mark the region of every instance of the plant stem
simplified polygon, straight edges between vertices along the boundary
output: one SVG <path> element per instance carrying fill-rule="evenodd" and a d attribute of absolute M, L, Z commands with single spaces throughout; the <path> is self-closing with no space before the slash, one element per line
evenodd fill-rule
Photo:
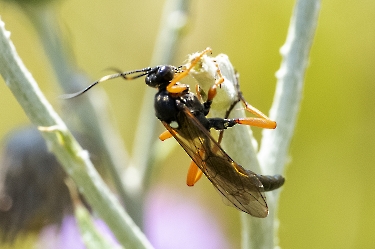
<path fill-rule="evenodd" d="M 105 184 L 93 166 L 89 159 L 88 153 L 81 148 L 69 131 L 64 123 L 49 103 L 41 92 L 36 82 L 19 57 L 13 44 L 10 39 L 10 32 L 6 31 L 4 22 L 0 21 L 0 72 L 6 83 L 33 124 L 39 127 L 43 131 L 42 134 L 51 150 L 65 169 L 67 173 L 74 181 L 78 187 L 79 191 L 84 195 L 89 203 L 112 230 L 119 242 L 126 248 L 153 248 L 146 238 L 123 209 L 109 189 Z"/>
<path fill-rule="evenodd" d="M 95 90 L 84 96 L 78 100 L 64 101 L 63 104 L 64 108 L 69 110 L 68 116 L 70 120 L 78 121 L 73 124 L 70 123 L 66 124 L 74 130 L 78 130 L 92 141 L 100 150 L 102 171 L 108 172 L 117 191 L 117 194 L 122 203 L 130 203 L 131 200 L 123 185 L 121 178 L 124 166 L 129 163 L 128 154 L 120 137 L 120 133 L 116 127 L 110 121 L 109 109 L 107 105 L 107 99 L 105 93 L 100 88 Z M 57 77 L 59 85 L 65 93 L 71 93 L 82 89 L 90 80 L 84 75 L 78 69 L 73 60 L 69 42 L 65 38 L 60 29 L 59 23 L 56 19 L 56 13 L 53 5 L 39 5 L 35 6 L 20 6 L 27 15 L 37 31 L 46 54 L 49 59 Z M 69 111 L 75 109 L 74 113 Z"/>
<path fill-rule="evenodd" d="M 153 108 L 153 104 L 155 93 L 155 89 L 147 88 L 144 95 L 135 137 L 132 157 L 134 166 L 139 173 L 141 179 L 138 191 L 143 196 L 143 192 L 148 189 L 152 168 L 155 158 L 154 151 L 155 142 L 160 144 L 160 141 L 155 137 L 157 120 L 155 117 L 155 112 Z M 160 24 L 159 33 L 155 45 L 153 55 L 151 61 L 151 65 L 166 64 L 171 64 L 174 58 L 175 52 L 177 50 L 178 42 L 181 37 L 182 31 L 186 24 L 188 15 L 189 0 L 166 0 L 162 14 L 162 19 Z M 158 156 L 158 160 L 163 159 Z"/>
<path fill-rule="evenodd" d="M 320 0 L 298 0 L 296 4 L 290 24 L 286 41 L 280 50 L 283 58 L 280 68 L 276 75 L 278 79 L 273 103 L 271 108 L 269 117 L 277 122 L 277 126 L 276 130 L 263 130 L 260 150 L 258 154 L 258 158 L 263 174 L 280 174 L 284 173 L 285 164 L 287 163 L 288 153 L 291 139 L 293 135 L 301 100 L 303 89 L 304 77 L 309 58 L 309 54 L 317 26 L 320 7 Z M 269 217 L 261 221 L 257 221 L 253 218 L 248 216 L 242 215 L 242 221 L 249 230 L 248 232 L 244 231 L 243 244 L 243 248 L 273 248 L 277 247 L 278 243 L 277 231 L 279 222 L 276 215 L 277 207 L 280 191 L 276 190 L 268 194 L 267 199 L 270 209 Z M 247 237 L 248 233 L 252 237 Z"/>
<path fill-rule="evenodd" d="M 276 130 L 264 130 L 260 152 L 256 154 L 257 147 L 249 127 L 243 126 L 233 128 L 225 131 L 222 145 L 226 152 L 237 162 L 246 168 L 258 173 L 268 175 L 283 174 L 290 142 L 293 133 L 302 95 L 304 76 L 317 23 L 320 4 L 320 0 L 298 0 L 295 9 L 291 22 L 286 42 L 281 51 L 284 59 L 277 74 L 278 80 L 274 101 L 271 110 L 270 119 L 278 122 Z M 228 108 L 236 100 L 237 92 L 235 86 L 237 80 L 234 69 L 226 55 L 219 55 L 215 58 L 204 56 L 191 73 L 205 92 L 212 86 L 216 78 L 216 62 L 219 66 L 224 79 L 210 110 L 210 115 L 217 117 L 223 117 Z M 276 248 L 278 243 L 277 232 L 279 222 L 276 215 L 278 199 L 281 191 L 277 190 L 267 194 L 267 201 L 269 209 L 269 216 L 264 219 L 255 218 L 245 213 L 241 213 L 242 227 L 242 248 Z M 236 118 L 245 116 L 242 108 L 234 106 L 231 116 Z M 190 61 L 197 55 L 192 54 Z"/>

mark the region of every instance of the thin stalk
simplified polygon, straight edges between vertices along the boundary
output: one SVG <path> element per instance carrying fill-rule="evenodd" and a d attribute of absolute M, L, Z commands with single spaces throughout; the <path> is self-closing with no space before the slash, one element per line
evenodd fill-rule
<path fill-rule="evenodd" d="M 6 31 L 4 22 L 0 21 L 0 72 L 6 83 L 32 123 L 40 128 L 49 148 L 53 152 L 68 174 L 76 184 L 79 190 L 90 204 L 111 229 L 120 243 L 126 248 L 152 248 L 148 240 L 123 209 L 97 172 L 89 159 L 88 153 L 82 149 L 64 123 L 49 103 L 41 92 L 36 82 L 21 60 L 17 53 L 13 44 L 10 39 L 10 32 Z"/>
<path fill-rule="evenodd" d="M 268 175 L 283 174 L 291 138 L 293 134 L 302 95 L 304 75 L 306 70 L 310 50 L 317 25 L 320 1 L 299 0 L 296 5 L 285 44 L 281 50 L 283 61 L 277 75 L 278 80 L 274 100 L 269 117 L 277 122 L 277 130 L 263 130 L 263 135 L 260 152 L 256 154 L 257 144 L 252 136 L 250 128 L 245 126 L 237 127 L 225 131 L 222 146 L 229 155 L 241 165 L 257 173 Z M 235 83 L 237 79 L 232 65 L 226 55 L 219 55 L 215 58 L 204 56 L 191 73 L 205 92 L 211 87 L 217 78 L 215 61 L 218 65 L 224 78 L 224 82 L 213 102 L 210 114 L 216 117 L 222 117 L 236 98 L 237 94 Z M 241 213 L 242 229 L 242 248 L 274 248 L 278 246 L 278 239 L 277 234 L 279 222 L 276 215 L 280 190 L 267 193 L 267 201 L 269 209 L 269 216 L 264 219 L 255 218 L 245 213 Z M 231 117 L 241 117 L 245 116 L 243 109 L 239 106 L 232 109 Z"/>
<path fill-rule="evenodd" d="M 105 165 L 104 170 L 108 172 L 117 191 L 119 198 L 123 204 L 132 202 L 129 195 L 125 190 L 121 178 L 121 172 L 125 165 L 129 164 L 128 153 L 124 146 L 118 129 L 110 121 L 109 109 L 107 105 L 107 98 L 103 90 L 97 89 L 96 90 L 78 100 L 64 101 L 63 106 L 69 110 L 68 121 L 78 121 L 68 123 L 68 126 L 79 131 L 87 137 L 100 148 L 102 165 Z M 49 59 L 57 77 L 59 85 L 65 93 L 71 93 L 79 90 L 86 86 L 90 81 L 86 76 L 82 74 L 72 59 L 72 53 L 70 49 L 70 45 L 62 33 L 58 23 L 54 9 L 55 5 L 44 5 L 28 6 L 21 6 L 31 21 L 38 33 L 46 55 Z M 76 111 L 71 112 L 72 108 Z"/>
<path fill-rule="evenodd" d="M 152 169 L 152 165 L 154 165 L 155 154 L 155 143 L 161 142 L 157 140 L 156 131 L 157 119 L 155 116 L 155 112 L 153 107 L 154 97 L 156 90 L 148 87 L 147 86 L 143 99 L 134 142 L 132 158 L 132 166 L 127 169 L 137 173 L 137 177 L 139 184 L 133 191 L 141 198 L 144 198 L 144 193 L 148 188 Z M 171 64 L 174 58 L 176 50 L 184 28 L 187 22 L 189 2 L 188 0 L 166 0 L 162 14 L 162 18 L 157 39 L 155 45 L 153 55 L 151 61 L 151 65 L 167 64 Z M 142 220 L 140 216 L 137 220 Z M 143 213 L 138 212 L 141 216 Z M 139 200 L 140 204 L 143 200 Z M 162 158 L 158 157 L 159 161 Z"/>
<path fill-rule="evenodd" d="M 273 103 L 270 112 L 270 118 L 276 121 L 278 126 L 275 131 L 267 130 L 263 130 L 260 150 L 258 154 L 258 158 L 263 174 L 283 174 L 287 161 L 290 142 L 293 135 L 301 102 L 303 92 L 304 78 L 309 59 L 309 54 L 317 26 L 320 7 L 320 0 L 297 0 L 291 20 L 286 41 L 280 51 L 283 58 L 280 68 L 276 74 L 277 79 L 277 84 Z M 278 246 L 278 235 L 277 237 L 279 223 L 276 213 L 280 191 L 276 190 L 267 195 L 267 200 L 270 207 L 270 212 L 269 217 L 264 220 L 260 221 L 248 216 L 242 215 L 242 222 L 244 227 L 249 227 L 248 231 L 243 231 L 243 248 L 274 248 Z"/>

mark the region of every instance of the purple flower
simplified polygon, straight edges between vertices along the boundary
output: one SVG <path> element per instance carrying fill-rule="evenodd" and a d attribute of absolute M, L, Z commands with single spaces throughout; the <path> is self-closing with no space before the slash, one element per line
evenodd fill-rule
<path fill-rule="evenodd" d="M 82 239 L 78 225 L 74 216 L 73 215 L 69 215 L 64 217 L 61 225 L 54 224 L 44 227 L 41 231 L 39 235 L 39 239 L 37 243 L 37 248 L 46 248 L 63 249 L 67 248 L 72 249 L 85 249 L 86 247 Z M 114 245 L 119 245 L 112 233 L 106 224 L 101 220 L 96 220 L 94 221 L 96 229 L 104 236 Z"/>
<path fill-rule="evenodd" d="M 213 215 L 193 200 L 189 200 L 178 194 L 164 187 L 157 187 L 152 189 L 146 199 L 144 218 L 145 234 L 156 249 L 173 249 L 177 248 L 182 249 L 200 248 L 211 249 L 230 248 L 229 243 L 220 225 Z"/>

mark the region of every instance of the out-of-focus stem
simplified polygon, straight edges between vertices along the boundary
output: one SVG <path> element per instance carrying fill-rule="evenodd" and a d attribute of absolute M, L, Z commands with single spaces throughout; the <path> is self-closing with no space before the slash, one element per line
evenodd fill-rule
<path fill-rule="evenodd" d="M 10 32 L 6 31 L 4 27 L 4 23 L 0 20 L 0 73 L 4 79 L 7 85 L 33 124 L 40 128 L 49 148 L 55 155 L 64 168 L 67 173 L 75 182 L 79 190 L 90 204 L 111 229 L 120 243 L 126 248 L 153 248 L 148 241 L 121 206 L 97 172 L 89 159 L 88 153 L 81 148 L 63 122 L 41 92 L 36 82 L 19 57 L 13 44 L 10 39 Z"/>
<path fill-rule="evenodd" d="M 291 139 L 293 135 L 302 96 L 303 90 L 304 77 L 309 58 L 309 54 L 317 26 L 320 7 L 320 0 L 297 0 L 295 8 L 291 20 L 286 41 L 280 50 L 283 58 L 280 68 L 276 75 L 278 79 L 273 103 L 271 108 L 269 117 L 277 122 L 277 126 L 276 130 L 263 130 L 260 150 L 258 154 L 258 158 L 263 174 L 283 174 L 287 158 Z M 242 221 L 250 231 L 244 231 L 243 244 L 243 248 L 275 248 L 278 244 L 278 239 L 277 235 L 279 222 L 276 215 L 278 202 L 280 191 L 276 190 L 267 195 L 267 201 L 270 208 L 270 214 L 265 220 L 260 221 L 248 216 L 242 215 Z"/>
<path fill-rule="evenodd" d="M 132 160 L 132 166 L 127 169 L 137 173 L 139 180 L 139 187 L 133 191 L 140 197 L 143 198 L 145 190 L 147 190 L 152 169 L 152 163 L 154 163 L 154 149 L 155 142 L 161 142 L 155 138 L 157 138 L 156 131 L 157 120 L 155 116 L 155 112 L 153 106 L 155 91 L 154 89 L 147 87 L 144 95 L 136 132 L 133 149 Z M 187 21 L 189 1 L 185 0 L 166 0 L 163 12 L 162 13 L 162 20 L 160 24 L 159 33 L 156 41 L 152 58 L 151 65 L 166 64 L 171 64 L 173 60 L 178 43 Z M 143 200 L 139 200 L 140 204 Z M 140 211 L 138 215 L 142 215 Z"/>
<path fill-rule="evenodd" d="M 68 111 L 69 128 L 78 130 L 92 141 L 99 149 L 101 153 L 101 160 L 104 170 L 108 172 L 117 191 L 119 197 L 123 203 L 131 202 L 129 195 L 125 190 L 120 176 L 123 168 L 129 163 L 128 154 L 121 139 L 120 133 L 111 121 L 104 91 L 98 88 L 77 100 L 64 100 L 63 105 Z M 91 81 L 79 71 L 73 60 L 69 42 L 65 40 L 65 36 L 61 32 L 53 5 L 39 5 L 35 6 L 28 5 L 21 6 L 31 21 L 37 31 L 46 54 L 49 59 L 57 77 L 59 85 L 65 93 L 71 93 L 80 90 Z M 72 108 L 75 112 L 71 112 Z"/>

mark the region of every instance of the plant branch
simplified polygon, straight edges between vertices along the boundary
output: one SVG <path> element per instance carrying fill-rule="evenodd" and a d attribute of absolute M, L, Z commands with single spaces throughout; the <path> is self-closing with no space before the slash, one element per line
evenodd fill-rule
<path fill-rule="evenodd" d="M 129 194 L 124 187 L 121 178 L 121 173 L 125 165 L 129 164 L 128 153 L 121 139 L 120 133 L 111 120 L 107 103 L 107 97 L 104 91 L 100 89 L 95 90 L 84 96 L 78 100 L 63 101 L 63 110 L 68 110 L 68 121 L 67 125 L 73 129 L 77 129 L 100 148 L 102 162 L 100 166 L 104 167 L 101 172 L 105 171 L 108 172 L 117 191 L 117 194 L 122 202 L 122 204 L 131 202 Z M 69 93 L 77 91 L 83 88 L 90 80 L 78 70 L 72 58 L 72 53 L 68 42 L 62 33 L 56 19 L 56 13 L 52 5 L 47 5 L 27 6 L 19 5 L 27 15 L 37 31 L 46 54 L 49 59 L 57 77 L 59 85 L 65 93 Z M 74 109 L 74 113 L 70 112 Z"/>
<path fill-rule="evenodd" d="M 155 142 L 159 143 L 160 141 L 155 137 L 157 120 L 155 117 L 155 112 L 153 108 L 153 104 L 155 93 L 155 89 L 147 88 L 144 95 L 134 143 L 134 145 L 132 157 L 134 166 L 140 175 L 140 185 L 143 189 L 138 191 L 144 192 L 148 188 L 149 180 L 151 173 L 150 164 L 153 163 L 153 159 L 155 159 L 153 147 L 155 146 Z M 151 65 L 166 64 L 171 64 L 178 46 L 178 42 L 181 38 L 182 32 L 187 22 L 189 5 L 189 1 L 185 0 L 166 0 L 163 11 L 158 36 L 155 45 L 153 55 L 151 61 Z M 162 160 L 162 157 L 158 157 L 157 160 Z"/>
<path fill-rule="evenodd" d="M 268 175 L 282 174 L 287 160 L 287 154 L 291 138 L 293 134 L 302 95 L 304 76 L 308 62 L 309 53 L 317 25 L 320 2 L 319 0 L 298 0 L 291 21 L 286 42 L 281 50 L 283 61 L 277 75 L 278 81 L 273 104 L 269 119 L 277 121 L 278 127 L 274 130 L 263 130 L 263 135 L 260 152 L 256 154 L 257 146 L 249 127 L 244 126 L 226 130 L 222 143 L 223 147 L 229 155 L 241 165 L 255 172 Z M 236 75 L 226 55 L 220 55 L 214 58 L 205 55 L 191 73 L 205 92 L 215 83 L 216 67 L 213 61 L 217 62 L 225 80 L 212 105 L 210 114 L 217 117 L 223 117 L 226 111 L 236 98 Z M 277 246 L 278 242 L 277 236 L 278 220 L 276 216 L 278 198 L 281 191 L 277 190 L 267 194 L 267 202 L 270 210 L 268 217 L 264 219 L 254 218 L 245 213 L 241 213 L 242 227 L 242 248 L 273 248 Z M 237 117 L 245 116 L 240 107 L 234 107 L 231 115 Z M 197 56 L 193 54 L 191 58 Z"/>
<path fill-rule="evenodd" d="M 89 159 L 88 153 L 82 150 L 80 146 L 69 131 L 64 123 L 40 91 L 36 82 L 19 57 L 13 44 L 10 39 L 10 32 L 6 31 L 4 27 L 5 23 L 0 20 L 0 72 L 6 83 L 33 124 L 39 127 L 49 147 L 54 153 L 68 174 L 74 181 L 83 195 L 99 215 L 107 224 L 115 235 L 120 243 L 127 248 L 152 248 L 152 246 L 124 210 L 105 184 L 93 166 Z"/>
<path fill-rule="evenodd" d="M 296 4 L 290 24 L 286 41 L 280 50 L 283 58 L 280 68 L 276 75 L 278 79 L 273 104 L 270 111 L 270 118 L 276 121 L 278 126 L 275 131 L 267 130 L 263 130 L 260 150 L 258 154 L 258 158 L 262 169 L 262 174 L 280 174 L 284 173 L 285 164 L 287 163 L 288 153 L 291 139 L 293 135 L 300 106 L 303 90 L 304 76 L 308 63 L 309 55 L 318 21 L 320 6 L 320 0 L 298 0 Z M 279 221 L 276 216 L 277 207 L 280 191 L 278 190 L 272 192 L 267 196 L 270 209 L 269 217 L 264 220 L 260 225 L 257 225 L 253 218 L 242 215 L 242 223 L 248 223 L 250 238 L 243 236 L 243 248 L 274 248 L 278 243 L 277 234 Z M 253 240 L 253 238 L 263 238 L 261 241 Z"/>

